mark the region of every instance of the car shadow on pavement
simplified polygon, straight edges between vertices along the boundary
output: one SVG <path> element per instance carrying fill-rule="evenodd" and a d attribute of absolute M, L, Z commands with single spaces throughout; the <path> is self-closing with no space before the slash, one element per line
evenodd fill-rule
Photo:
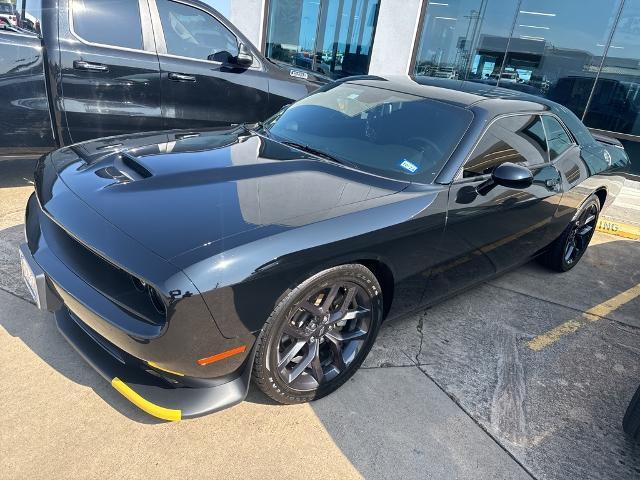
<path fill-rule="evenodd" d="M 6 160 L 0 160 L 0 188 L 10 188 L 28 185 L 33 181 L 33 175 L 38 158 L 30 157 L 28 158 L 22 158 Z"/>
<path fill-rule="evenodd" d="M 532 262 L 426 310 L 386 322 L 363 369 L 333 395 L 310 404 L 336 444 L 365 478 L 515 478 L 523 473 L 512 472 L 513 458 L 536 478 L 636 478 L 640 473 L 640 446 L 624 435 L 620 423 L 640 379 L 640 243 L 602 235 L 574 270 L 560 275 Z M 543 337 L 546 342 L 532 342 Z"/>

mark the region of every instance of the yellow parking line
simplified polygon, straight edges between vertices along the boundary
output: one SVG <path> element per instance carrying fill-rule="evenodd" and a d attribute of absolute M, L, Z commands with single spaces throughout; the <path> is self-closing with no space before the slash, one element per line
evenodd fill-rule
<path fill-rule="evenodd" d="M 640 227 L 616 221 L 605 217 L 601 217 L 598 222 L 597 226 L 597 230 L 601 232 L 632 239 L 640 239 Z"/>
<path fill-rule="evenodd" d="M 534 351 L 539 351 L 554 343 L 567 334 L 575 332 L 587 324 L 587 322 L 594 322 L 599 320 L 618 308 L 640 296 L 640 284 L 639 284 L 595 306 L 573 319 L 567 321 L 545 333 L 527 342 L 527 347 Z"/>

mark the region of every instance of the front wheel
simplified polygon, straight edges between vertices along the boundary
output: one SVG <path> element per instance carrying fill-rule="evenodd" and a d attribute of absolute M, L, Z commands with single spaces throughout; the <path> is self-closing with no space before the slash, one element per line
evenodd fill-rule
<path fill-rule="evenodd" d="M 265 324 L 258 339 L 253 376 L 255 382 L 262 391 L 278 402 L 288 404 L 305 402 L 325 396 L 338 388 L 355 373 L 364 360 L 375 340 L 382 318 L 383 309 L 381 288 L 376 278 L 370 270 L 358 263 L 334 267 L 316 274 L 289 292 L 277 306 Z"/>
<path fill-rule="evenodd" d="M 571 269 L 577 264 L 584 254 L 595 232 L 600 212 L 600 203 L 598 197 L 592 194 L 582 206 L 575 220 L 570 223 L 561 236 L 554 241 L 540 259 L 547 266 L 555 271 L 565 272 Z"/>

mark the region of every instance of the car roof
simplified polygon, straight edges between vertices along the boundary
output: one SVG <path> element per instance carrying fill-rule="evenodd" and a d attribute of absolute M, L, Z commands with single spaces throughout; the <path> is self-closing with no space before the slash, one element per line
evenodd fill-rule
<path fill-rule="evenodd" d="M 460 107 L 467 108 L 474 106 L 489 110 L 495 108 L 502 110 L 497 105 L 501 102 L 487 102 L 491 100 L 508 100 L 513 111 L 549 110 L 558 105 L 539 96 L 510 88 L 498 87 L 489 83 L 470 81 L 419 76 L 400 75 L 380 76 L 367 75 L 343 78 L 340 82 L 353 83 L 415 95 L 451 104 Z M 528 86 L 517 86 L 516 88 L 525 88 Z M 518 101 L 523 103 L 518 106 Z"/>
<path fill-rule="evenodd" d="M 576 115 L 564 106 L 541 96 L 532 94 L 528 91 L 537 92 L 533 86 L 514 83 L 509 83 L 509 88 L 499 87 L 488 81 L 476 81 L 447 79 L 423 76 L 401 75 L 379 76 L 365 75 L 345 78 L 335 82 L 342 82 L 358 84 L 410 94 L 447 103 L 453 106 L 472 110 L 482 118 L 486 119 L 507 113 L 550 111 L 559 117 L 571 131 L 581 145 L 593 144 L 595 141 L 588 130 Z"/>

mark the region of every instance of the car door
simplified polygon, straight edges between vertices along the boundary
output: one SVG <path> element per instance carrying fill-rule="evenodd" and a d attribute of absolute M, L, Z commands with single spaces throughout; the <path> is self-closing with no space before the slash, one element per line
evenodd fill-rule
<path fill-rule="evenodd" d="M 252 66 L 243 68 L 228 61 L 238 55 L 240 42 L 235 34 L 211 12 L 194 5 L 172 0 L 151 0 L 159 56 L 162 81 L 162 106 L 165 128 L 190 128 L 223 126 L 235 123 L 262 121 L 267 116 L 269 79 L 255 54 Z"/>
<path fill-rule="evenodd" d="M 425 295 L 429 296 L 428 300 L 439 298 L 522 262 L 550 243 L 549 225 L 553 218 L 562 194 L 560 175 L 549 159 L 547 142 L 542 121 L 538 114 L 500 116 L 495 119 L 485 131 L 456 179 L 450 186 L 447 212 L 447 222 L 441 247 L 442 263 L 435 267 L 431 273 Z M 533 175 L 533 183 L 528 188 L 520 189 L 491 184 L 491 173 L 499 165 L 506 162 L 520 164 L 529 168 Z"/>
<path fill-rule="evenodd" d="M 76 0 L 61 3 L 60 21 L 61 91 L 68 138 L 63 139 L 66 143 L 131 132 L 157 130 L 162 127 L 160 96 L 160 71 L 151 28 L 147 0 Z"/>

